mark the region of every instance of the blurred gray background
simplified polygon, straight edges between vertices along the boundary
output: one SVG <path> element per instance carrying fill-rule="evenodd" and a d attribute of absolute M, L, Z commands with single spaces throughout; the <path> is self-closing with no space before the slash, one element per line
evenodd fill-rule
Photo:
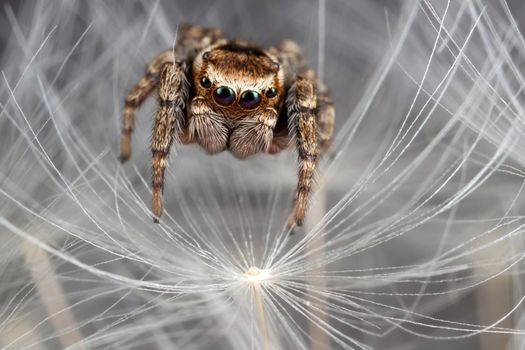
<path fill-rule="evenodd" d="M 291 38 L 302 44 L 307 57 L 313 67 L 317 67 L 318 51 L 317 22 L 317 12 L 318 6 L 316 1 L 277 0 L 265 1 L 194 1 L 178 0 L 176 6 L 182 10 L 174 15 L 173 28 L 181 21 L 192 23 L 200 23 L 221 28 L 231 37 L 241 37 L 254 40 L 263 44 L 273 44 L 281 38 Z M 349 10 L 349 0 L 327 0 L 326 37 L 324 76 L 333 93 L 337 110 L 341 112 L 337 121 L 340 126 L 344 121 L 344 116 L 349 114 L 361 96 L 361 89 L 373 71 L 380 57 L 380 48 L 387 45 L 386 24 L 383 22 L 359 16 Z M 477 311 L 480 295 L 472 295 L 459 300 L 450 300 L 450 307 L 435 316 L 446 318 L 471 321 L 478 319 Z M 4 10 L 9 6 L 15 14 L 20 10 L 22 5 L 30 2 L 18 0 L 0 0 L 0 52 L 11 35 L 9 19 Z M 353 8 L 360 7 L 364 9 L 358 13 L 367 13 L 367 8 L 374 9 L 383 6 L 386 12 L 395 19 L 402 1 L 378 0 L 351 1 Z M 510 0 L 509 4 L 522 29 L 525 27 L 525 3 L 521 0 Z M 379 349 L 387 348 L 390 343 L 403 344 L 391 338 L 402 337 L 403 333 L 398 333 L 384 339 L 362 339 L 365 343 L 375 346 Z M 479 337 L 474 337 L 454 342 L 454 349 L 477 349 L 481 347 Z M 421 348 L 418 343 L 424 344 L 425 349 L 442 349 L 448 346 L 441 341 L 415 339 L 412 348 Z M 154 53 L 150 52 L 141 52 L 142 56 L 137 58 L 136 67 L 142 67 Z M 79 13 L 79 35 L 86 25 Z M 133 70 L 130 82 L 141 73 L 137 70 Z M 402 253 L 405 247 L 398 247 L 399 260 L 403 259 Z M 352 40 L 353 37 L 366 37 L 368 40 Z M 77 1 L 79 8 L 82 7 L 81 1 Z M 352 47 L 354 51 L 349 52 L 348 47 Z M 142 118 L 144 124 L 150 123 Z M 145 144 L 141 141 L 135 144 Z"/>

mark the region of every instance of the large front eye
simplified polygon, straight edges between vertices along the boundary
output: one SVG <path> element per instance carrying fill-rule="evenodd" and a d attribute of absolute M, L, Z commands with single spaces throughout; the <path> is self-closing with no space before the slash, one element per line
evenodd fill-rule
<path fill-rule="evenodd" d="M 235 93 L 231 88 L 223 86 L 221 86 L 215 90 L 214 94 L 214 98 L 216 102 L 220 104 L 225 106 L 230 105 L 235 101 Z"/>
<path fill-rule="evenodd" d="M 242 93 L 240 97 L 240 105 L 244 108 L 248 109 L 252 109 L 258 106 L 261 100 L 260 95 L 260 94 L 255 91 L 247 90 Z"/>

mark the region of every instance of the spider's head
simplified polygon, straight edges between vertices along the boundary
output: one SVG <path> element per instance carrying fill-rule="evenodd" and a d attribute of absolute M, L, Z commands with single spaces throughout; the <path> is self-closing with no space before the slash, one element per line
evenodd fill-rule
<path fill-rule="evenodd" d="M 210 102 L 210 106 L 216 113 L 221 114 L 230 119 L 238 120 L 250 117 L 267 108 L 273 108 L 278 111 L 284 99 L 284 74 L 276 58 L 268 52 L 245 42 L 237 41 L 225 42 L 202 51 L 196 58 L 193 67 L 193 74 L 195 94 L 203 97 Z"/>

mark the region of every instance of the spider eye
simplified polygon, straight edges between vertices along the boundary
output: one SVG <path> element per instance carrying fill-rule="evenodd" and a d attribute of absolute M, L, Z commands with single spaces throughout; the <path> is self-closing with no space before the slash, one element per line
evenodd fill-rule
<path fill-rule="evenodd" d="M 216 102 L 220 104 L 225 106 L 230 105 L 235 101 L 235 93 L 231 88 L 223 86 L 221 86 L 215 90 L 214 94 L 214 98 Z"/>
<path fill-rule="evenodd" d="M 261 101 L 260 94 L 255 91 L 247 90 L 242 93 L 240 97 L 240 103 L 243 108 L 250 109 L 257 107 Z"/>
<path fill-rule="evenodd" d="M 270 88 L 266 91 L 266 95 L 268 98 L 272 98 L 276 96 L 277 94 L 277 90 L 274 88 Z"/>
<path fill-rule="evenodd" d="M 202 87 L 206 88 L 210 88 L 211 86 L 211 82 L 208 77 L 204 76 L 200 79 L 200 83 Z"/>

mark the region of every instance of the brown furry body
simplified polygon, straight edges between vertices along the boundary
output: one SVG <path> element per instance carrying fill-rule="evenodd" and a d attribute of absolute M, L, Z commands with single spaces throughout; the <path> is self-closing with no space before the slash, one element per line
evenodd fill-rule
<path fill-rule="evenodd" d="M 314 72 L 306 66 L 297 44 L 287 40 L 276 47 L 264 49 L 247 42 L 238 40 L 230 41 L 223 39 L 221 31 L 195 26 L 185 26 L 181 30 L 175 50 L 163 52 L 149 64 L 145 77 L 141 79 L 128 95 L 124 111 L 121 147 L 121 161 L 129 159 L 131 152 L 131 137 L 134 121 L 134 112 L 151 92 L 156 88 L 159 94 L 159 106 L 156 113 L 151 146 L 153 155 L 152 164 L 152 185 L 153 189 L 152 210 L 156 221 L 163 213 L 162 194 L 166 158 L 173 141 L 187 144 L 196 142 L 210 154 L 228 150 L 241 159 L 260 152 L 276 153 L 288 147 L 294 139 L 299 157 L 298 184 L 292 210 L 288 222 L 289 227 L 302 224 L 313 182 L 314 173 L 319 154 L 328 148 L 332 134 L 335 114 L 331 97 L 323 83 L 316 80 Z"/>

